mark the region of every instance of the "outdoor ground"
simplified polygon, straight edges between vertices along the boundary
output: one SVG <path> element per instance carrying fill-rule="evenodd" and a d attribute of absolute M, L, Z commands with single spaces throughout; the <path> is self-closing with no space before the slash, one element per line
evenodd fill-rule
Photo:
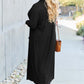
<path fill-rule="evenodd" d="M 60 31 L 60 37 L 62 41 L 62 47 L 61 52 L 55 52 L 55 79 L 50 83 L 53 84 L 84 84 L 84 41 L 82 41 L 82 37 L 78 36 L 76 36 L 76 30 L 71 28 L 75 27 L 72 25 L 74 25 L 72 21 L 71 25 L 70 25 L 69 20 L 67 24 L 67 20 L 59 20 L 59 21 L 61 24 L 60 29 L 59 27 Z M 26 80 L 26 74 L 25 76 L 21 82 L 19 83 L 22 84 L 34 84 L 32 81 Z M 65 22 L 65 21 L 66 21 L 66 25 Z M 63 23 L 64 21 L 64 25 Z M 71 23 L 71 20 L 70 21 Z"/>

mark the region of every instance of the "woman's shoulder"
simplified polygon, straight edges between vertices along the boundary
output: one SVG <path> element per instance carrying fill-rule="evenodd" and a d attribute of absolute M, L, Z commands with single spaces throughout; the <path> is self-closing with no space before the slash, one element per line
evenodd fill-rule
<path fill-rule="evenodd" d="M 39 10 L 41 10 L 42 6 L 42 3 L 39 1 L 35 3 L 32 5 L 32 8 Z"/>
<path fill-rule="evenodd" d="M 32 6 L 33 7 L 38 7 L 39 6 L 39 2 L 35 2 Z"/>
<path fill-rule="evenodd" d="M 43 3 L 42 3 L 39 1 L 35 3 L 31 6 L 30 10 L 29 10 L 27 15 L 29 16 L 33 13 L 41 14 L 41 13 L 43 10 Z"/>
<path fill-rule="evenodd" d="M 38 13 L 39 14 L 41 10 L 41 6 L 42 7 L 40 2 L 39 1 L 35 3 L 31 6 L 31 7 L 27 14 L 29 16 L 33 13 Z"/>

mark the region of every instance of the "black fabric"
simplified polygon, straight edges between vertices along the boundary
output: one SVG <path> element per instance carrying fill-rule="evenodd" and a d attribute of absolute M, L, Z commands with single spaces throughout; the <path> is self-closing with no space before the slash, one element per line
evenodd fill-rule
<path fill-rule="evenodd" d="M 28 13 L 29 20 L 25 23 L 29 26 L 30 30 L 29 35 L 29 40 L 28 55 L 27 70 L 27 75 L 26 79 L 29 80 L 30 80 L 38 84 L 49 84 L 52 80 L 53 78 L 54 80 L 54 71 L 55 55 L 55 47 L 56 37 L 55 26 L 54 22 L 52 23 L 51 24 L 48 20 L 48 15 L 47 10 L 42 0 L 39 1 L 32 6 Z"/>
<path fill-rule="evenodd" d="M 46 1 L 44 0 L 38 0 L 41 1 Z"/>

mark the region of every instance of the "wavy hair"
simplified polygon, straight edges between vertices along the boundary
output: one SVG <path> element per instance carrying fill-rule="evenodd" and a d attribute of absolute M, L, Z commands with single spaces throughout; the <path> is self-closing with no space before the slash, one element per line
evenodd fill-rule
<path fill-rule="evenodd" d="M 50 23 L 55 22 L 56 19 L 58 15 L 58 11 L 59 5 L 58 4 L 58 0 L 45 0 L 47 7 L 48 16 L 49 22 L 52 22 Z"/>

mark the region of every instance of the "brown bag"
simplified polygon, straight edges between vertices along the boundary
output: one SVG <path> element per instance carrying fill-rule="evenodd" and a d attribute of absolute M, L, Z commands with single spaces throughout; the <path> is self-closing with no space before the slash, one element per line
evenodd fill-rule
<path fill-rule="evenodd" d="M 60 52 L 61 50 L 61 42 L 63 41 L 60 40 L 59 33 L 58 22 L 56 20 L 56 26 L 58 34 L 58 41 L 56 38 L 56 45 L 55 50 L 56 52 Z"/>

